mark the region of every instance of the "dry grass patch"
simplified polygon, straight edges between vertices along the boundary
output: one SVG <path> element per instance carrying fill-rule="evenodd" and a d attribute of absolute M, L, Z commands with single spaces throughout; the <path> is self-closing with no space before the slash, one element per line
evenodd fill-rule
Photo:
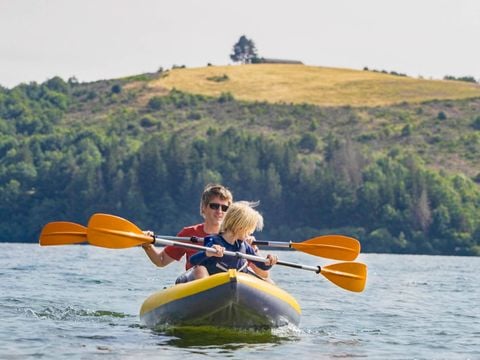
<path fill-rule="evenodd" d="M 237 100 L 254 101 L 265 101 L 273 103 L 308 103 L 325 106 L 374 106 L 389 105 L 404 102 L 420 102 L 432 100 L 456 99 L 480 97 L 480 86 L 476 84 L 453 81 L 415 79 L 368 71 L 283 64 L 258 64 L 182 69 L 173 69 L 163 78 L 149 82 L 148 86 L 152 89 L 165 88 L 218 97 L 221 93 L 230 92 Z M 227 77 L 225 81 L 212 81 L 211 78 Z"/>

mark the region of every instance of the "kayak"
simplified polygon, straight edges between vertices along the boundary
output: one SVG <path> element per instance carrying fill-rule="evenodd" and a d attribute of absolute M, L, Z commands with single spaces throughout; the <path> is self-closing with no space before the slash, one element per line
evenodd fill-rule
<path fill-rule="evenodd" d="M 276 286 L 249 274 L 230 269 L 226 272 L 219 273 L 206 278 L 176 285 L 157 292 L 148 297 L 142 305 L 140 312 L 140 320 L 142 325 L 151 328 L 161 328 L 171 326 L 203 326 L 210 325 L 222 327 L 257 329 L 274 328 L 290 324 L 299 325 L 301 310 L 296 300 L 290 294 Z"/>

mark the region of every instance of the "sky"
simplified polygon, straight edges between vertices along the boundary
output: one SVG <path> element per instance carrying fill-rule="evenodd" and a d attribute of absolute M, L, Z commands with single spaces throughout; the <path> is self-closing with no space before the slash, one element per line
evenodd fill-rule
<path fill-rule="evenodd" d="M 259 55 L 264 57 L 299 60 L 308 65 L 358 69 L 365 68 L 401 72 L 413 77 L 441 79 L 446 75 L 471 76 L 480 81 L 480 1 L 475 0 L 179 0 L 0 0 L 0 86 L 11 88 L 21 83 L 42 82 L 58 75 L 65 80 L 74 77 L 81 82 L 109 79 L 168 69 L 175 65 L 197 67 L 233 64 L 229 56 L 241 34 L 254 41 Z"/>

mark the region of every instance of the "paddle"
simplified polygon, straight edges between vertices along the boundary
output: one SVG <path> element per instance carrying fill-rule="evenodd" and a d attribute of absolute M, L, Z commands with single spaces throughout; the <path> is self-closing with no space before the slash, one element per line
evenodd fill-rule
<path fill-rule="evenodd" d="M 291 248 L 306 253 L 317 256 L 331 259 L 351 261 L 355 259 L 360 252 L 360 242 L 353 238 L 341 235 L 323 235 L 298 243 L 290 241 L 288 242 L 255 240 L 252 244 L 259 245 L 263 245 L 272 247 Z M 195 237 L 183 237 L 156 235 L 161 239 L 186 241 L 187 240 L 192 242 L 203 241 L 203 238 Z"/>
<path fill-rule="evenodd" d="M 136 225 L 122 218 L 116 216 L 105 214 L 94 214 L 89 221 L 87 229 L 87 236 L 89 243 L 98 246 L 115 249 L 132 247 L 148 243 L 158 243 L 158 244 L 192 248 L 201 251 L 207 251 L 216 252 L 215 249 L 198 245 L 173 241 L 145 235 Z M 340 287 L 350 291 L 359 292 L 363 291 L 366 282 L 367 268 L 365 264 L 352 262 L 340 263 L 329 265 L 323 267 L 317 266 L 310 266 L 281 261 L 276 264 L 290 267 L 312 271 L 322 274 L 329 280 Z M 260 262 L 268 262 L 266 258 L 237 252 L 225 251 L 224 255 L 237 257 Z"/>
<path fill-rule="evenodd" d="M 355 259 L 358 255 L 360 251 L 360 245 L 359 241 L 353 238 L 341 235 L 323 235 L 299 243 L 291 242 L 270 241 L 256 240 L 252 244 L 284 248 L 290 248 L 317 256 L 332 259 L 350 261 Z M 64 222 L 53 222 L 46 225 L 43 230 L 40 239 L 40 245 L 61 245 L 74 244 L 80 242 L 81 232 L 83 228 L 83 241 L 87 241 L 86 234 L 87 229 L 79 224 Z M 193 237 L 182 237 L 158 235 L 161 239 L 185 241 L 196 243 L 203 240 L 203 238 Z M 75 233 L 74 237 L 71 233 Z"/>
<path fill-rule="evenodd" d="M 87 241 L 86 234 L 86 227 L 75 223 L 69 222 L 51 222 L 44 226 L 41 233 L 39 242 L 41 246 L 58 245 L 63 245 L 72 244 L 83 243 Z"/>

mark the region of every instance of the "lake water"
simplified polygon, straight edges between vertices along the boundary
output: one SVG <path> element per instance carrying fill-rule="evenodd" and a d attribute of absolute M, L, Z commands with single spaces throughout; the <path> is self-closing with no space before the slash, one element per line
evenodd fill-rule
<path fill-rule="evenodd" d="M 272 269 L 272 276 L 280 287 L 292 294 L 303 308 L 300 326 L 281 329 L 271 334 L 242 333 L 224 334 L 214 331 L 155 332 L 140 326 L 138 312 L 143 300 L 153 292 L 170 284 L 182 268 L 180 262 L 163 269 L 155 268 L 139 248 L 112 250 L 89 246 L 40 247 L 35 244 L 16 244 L 2 243 L 0 247 L 0 359 L 46 358 L 51 359 L 118 359 L 201 358 L 260 359 L 271 358 L 324 359 L 353 358 L 384 359 L 480 359 L 480 258 L 462 257 L 363 254 L 357 259 L 369 265 L 369 276 L 364 293 L 352 293 L 338 287 L 322 276 L 309 271 L 277 266 Z M 298 252 L 282 251 L 277 253 L 282 260 L 309 265 L 324 265 L 335 262 Z"/>

